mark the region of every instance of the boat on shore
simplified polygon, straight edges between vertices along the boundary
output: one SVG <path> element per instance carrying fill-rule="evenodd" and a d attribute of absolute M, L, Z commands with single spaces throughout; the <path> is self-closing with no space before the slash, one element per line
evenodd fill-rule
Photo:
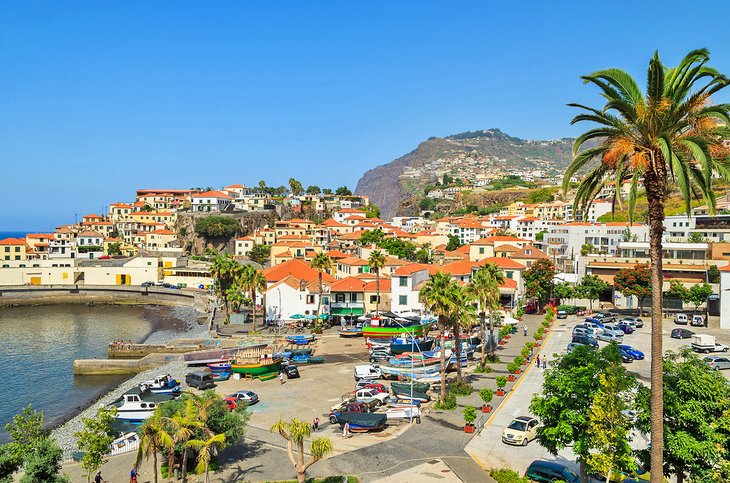
<path fill-rule="evenodd" d="M 142 421 L 152 416 L 159 405 L 175 397 L 170 394 L 158 394 L 152 393 L 148 388 L 133 388 L 109 405 L 117 408 L 117 419 L 132 421 Z"/>
<path fill-rule="evenodd" d="M 230 379 L 232 372 L 230 371 L 212 371 L 212 376 L 214 381 L 218 382 L 219 381 L 226 381 L 226 380 Z"/>
<path fill-rule="evenodd" d="M 236 347 L 221 349 L 199 351 L 188 353 L 183 355 L 184 360 L 188 366 L 198 366 L 210 364 L 226 362 L 233 358 L 234 355 L 243 350 L 248 349 L 264 348 L 268 346 L 268 343 L 262 343 L 244 347 Z"/>
<path fill-rule="evenodd" d="M 420 352 L 432 350 L 435 340 L 433 337 L 426 337 L 421 339 L 408 337 L 398 337 L 392 339 L 389 346 L 391 353 L 395 355 L 407 352 Z"/>
<path fill-rule="evenodd" d="M 390 385 L 392 390 L 394 394 L 401 392 L 406 391 L 410 392 L 411 384 L 410 382 L 392 382 Z M 430 388 L 430 384 L 426 383 L 420 383 L 413 381 L 413 389 L 415 392 L 426 393 Z"/>
<path fill-rule="evenodd" d="M 212 371 L 230 371 L 231 367 L 231 366 L 230 362 L 220 362 L 218 363 L 211 363 L 207 364 L 207 367 Z"/>
<path fill-rule="evenodd" d="M 363 337 L 366 337 L 375 339 L 380 338 L 390 338 L 398 336 L 404 333 L 417 337 L 425 336 L 431 328 L 433 321 L 429 320 L 421 320 L 417 318 L 412 318 L 394 319 L 383 317 L 385 318 L 371 318 L 363 324 Z"/>
<path fill-rule="evenodd" d="M 344 328 L 341 328 L 337 330 L 339 336 L 344 338 L 348 338 L 363 337 L 363 331 L 362 327 L 348 327 Z"/>
<path fill-rule="evenodd" d="M 151 380 L 145 381 L 139 384 L 140 389 L 149 391 L 154 394 L 161 394 L 178 395 L 181 391 L 180 383 L 169 374 L 158 376 Z"/>
<path fill-rule="evenodd" d="M 348 423 L 350 432 L 357 433 L 374 431 L 378 431 L 384 429 L 387 422 L 387 415 L 382 413 L 341 413 L 337 418 L 341 428 L 343 428 L 346 422 Z"/>
<path fill-rule="evenodd" d="M 231 371 L 237 373 L 245 375 L 252 378 L 257 378 L 261 380 L 267 380 L 275 377 L 278 372 L 280 372 L 283 359 L 280 355 L 275 355 L 273 351 L 270 347 L 266 347 L 248 348 L 237 353 L 231 364 Z"/>

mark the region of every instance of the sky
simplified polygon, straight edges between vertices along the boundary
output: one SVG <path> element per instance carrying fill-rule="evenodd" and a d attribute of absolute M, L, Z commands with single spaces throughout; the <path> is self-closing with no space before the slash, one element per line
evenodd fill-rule
<path fill-rule="evenodd" d="M 282 185 L 291 177 L 322 187 L 355 186 L 362 172 L 406 154 L 429 137 L 496 127 L 514 136 L 535 140 L 573 136 L 584 128 L 569 125 L 573 113 L 567 102 L 601 103 L 595 89 L 582 83 L 579 76 L 607 67 L 623 67 L 643 82 L 649 58 L 657 48 L 666 65 L 673 65 L 692 48 L 709 47 L 714 68 L 730 74 L 726 23 L 730 15 L 730 1 L 705 1 L 701 9 L 689 9 L 686 2 L 658 1 L 569 2 L 565 1 L 480 2 L 390 1 L 347 2 L 287 1 L 188 2 L 184 1 L 0 1 L 0 230 L 45 231 L 118 201 L 133 201 L 136 188 L 221 187 L 232 183 Z"/>

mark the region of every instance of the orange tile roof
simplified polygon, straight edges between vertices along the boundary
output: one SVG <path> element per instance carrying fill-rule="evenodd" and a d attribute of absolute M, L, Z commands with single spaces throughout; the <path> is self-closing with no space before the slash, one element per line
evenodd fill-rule
<path fill-rule="evenodd" d="M 335 220 L 331 218 L 329 218 L 320 224 L 320 226 L 329 227 L 349 227 L 349 225 L 338 222 Z"/>
<path fill-rule="evenodd" d="M 347 208 L 349 209 L 343 209 L 335 210 L 339 213 L 365 213 L 365 210 L 359 209 Z"/>
<path fill-rule="evenodd" d="M 41 239 L 46 238 L 53 239 L 54 235 L 55 234 L 49 233 L 36 233 L 34 234 L 28 234 L 27 233 L 26 238 L 37 238 Z"/>
<path fill-rule="evenodd" d="M 306 262 L 297 259 L 293 259 L 262 271 L 263 276 L 270 282 L 277 282 L 290 275 L 307 282 L 318 280 L 319 272 L 309 266 Z M 329 274 L 325 272 L 321 275 L 324 282 L 333 282 L 336 280 Z"/>
<path fill-rule="evenodd" d="M 380 283 L 380 290 L 381 294 L 385 292 L 390 292 L 391 288 L 391 278 L 382 278 L 381 276 Z M 376 281 L 369 281 L 364 287 L 364 292 L 376 292 Z"/>
<path fill-rule="evenodd" d="M 25 245 L 26 243 L 24 238 L 7 238 L 0 240 L 0 245 Z"/>
<path fill-rule="evenodd" d="M 517 282 L 513 279 L 511 279 L 504 277 L 504 283 L 499 285 L 500 288 L 504 288 L 515 289 L 517 288 Z"/>
<path fill-rule="evenodd" d="M 416 263 L 410 263 L 400 267 L 393 272 L 394 275 L 401 276 L 407 276 L 420 271 L 427 270 L 431 270 L 429 269 L 433 266 L 431 265 Z"/>
<path fill-rule="evenodd" d="M 96 231 L 86 230 L 78 234 L 78 237 L 102 237 L 102 235 Z"/>
<path fill-rule="evenodd" d="M 520 249 L 512 245 L 508 244 L 504 244 L 502 245 L 501 245 L 497 248 L 495 248 L 495 251 L 500 252 L 515 252 L 520 251 Z"/>
<path fill-rule="evenodd" d="M 510 258 L 504 257 L 489 257 L 479 261 L 478 264 L 481 266 L 485 265 L 489 263 L 493 263 L 499 267 L 503 269 L 526 269 L 525 265 L 515 261 Z"/>
<path fill-rule="evenodd" d="M 468 243 L 457 248 L 455 251 L 456 252 L 464 254 L 469 254 L 470 250 L 470 246 Z"/>
<path fill-rule="evenodd" d="M 345 265 L 358 266 L 366 266 L 368 265 L 368 261 L 357 257 L 346 257 L 348 258 L 343 258 L 337 261 L 338 265 L 340 263 Z"/>
<path fill-rule="evenodd" d="M 537 248 L 532 245 L 526 245 L 524 248 L 510 255 L 510 258 L 523 259 L 548 259 L 549 257 L 543 252 Z M 527 250 L 530 250 L 530 254 L 526 254 Z"/>
<path fill-rule="evenodd" d="M 335 260 L 350 257 L 350 255 L 344 253 L 344 252 L 337 250 L 331 250 L 327 252 L 326 251 L 326 255 Z"/>
<path fill-rule="evenodd" d="M 467 261 L 457 261 L 441 266 L 439 269 L 439 271 L 453 275 L 470 275 L 473 267 L 478 266 L 476 263 Z"/>
<path fill-rule="evenodd" d="M 335 282 L 331 285 L 330 290 L 332 292 L 363 292 L 366 284 L 364 281 L 355 277 L 349 277 L 342 279 Z"/>
<path fill-rule="evenodd" d="M 244 188 L 246 187 L 240 184 L 234 184 L 230 185 L 223 188 Z"/>
<path fill-rule="evenodd" d="M 149 232 L 148 234 L 152 234 L 169 235 L 175 235 L 175 233 L 173 231 L 164 229 L 160 229 Z"/>

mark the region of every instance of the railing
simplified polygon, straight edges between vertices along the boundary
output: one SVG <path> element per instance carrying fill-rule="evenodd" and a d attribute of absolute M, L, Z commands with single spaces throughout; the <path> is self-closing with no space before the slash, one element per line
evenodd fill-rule
<path fill-rule="evenodd" d="M 245 439 L 248 440 L 260 442 L 286 449 L 287 447 L 287 441 L 277 432 L 272 431 L 254 426 L 248 425 L 246 429 Z M 305 438 L 304 443 L 304 454 L 311 455 L 311 440 Z"/>

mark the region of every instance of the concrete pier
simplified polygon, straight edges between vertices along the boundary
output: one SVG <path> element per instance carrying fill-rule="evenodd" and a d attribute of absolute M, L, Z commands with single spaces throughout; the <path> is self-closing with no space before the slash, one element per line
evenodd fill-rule
<path fill-rule="evenodd" d="M 73 365 L 74 375 L 120 375 L 135 374 L 158 367 L 166 363 L 182 359 L 182 355 L 160 354 L 150 354 L 140 359 L 81 359 L 75 360 Z"/>

